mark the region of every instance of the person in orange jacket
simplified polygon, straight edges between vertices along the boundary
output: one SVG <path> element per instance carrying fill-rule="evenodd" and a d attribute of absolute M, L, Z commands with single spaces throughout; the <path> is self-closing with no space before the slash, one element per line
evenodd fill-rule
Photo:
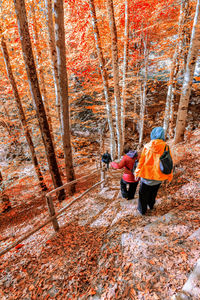
<path fill-rule="evenodd" d="M 138 210 L 141 215 L 145 214 L 147 210 L 147 206 L 149 209 L 153 209 L 158 190 L 162 182 L 162 181 L 166 180 L 171 181 L 173 177 L 173 171 L 168 175 L 162 173 L 160 169 L 160 157 L 163 153 L 166 145 L 164 133 L 164 129 L 161 127 L 155 127 L 151 132 L 151 141 L 145 145 L 142 151 L 140 159 L 134 174 L 136 178 L 141 177 L 140 183 L 138 205 Z"/>
<path fill-rule="evenodd" d="M 113 162 L 111 163 L 111 167 L 115 169 L 120 169 L 124 168 L 124 172 L 120 182 L 121 191 L 122 197 L 128 200 L 130 200 L 134 199 L 134 197 L 138 183 L 139 179 L 136 180 L 134 174 L 132 173 L 132 169 L 135 162 L 135 161 L 138 157 L 137 151 L 132 151 L 129 145 L 126 145 L 124 149 L 125 154 L 122 159 L 119 163 Z"/>

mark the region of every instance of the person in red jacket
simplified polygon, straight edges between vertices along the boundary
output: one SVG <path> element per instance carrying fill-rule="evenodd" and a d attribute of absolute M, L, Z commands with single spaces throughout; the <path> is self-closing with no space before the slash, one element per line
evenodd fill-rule
<path fill-rule="evenodd" d="M 137 151 L 132 151 L 130 147 L 131 146 L 127 146 L 123 149 L 125 154 L 122 159 L 119 163 L 113 162 L 111 163 L 111 167 L 115 169 L 120 169 L 124 168 L 124 172 L 120 182 L 121 191 L 122 197 L 127 199 L 128 200 L 134 199 L 134 197 L 139 180 L 138 178 L 136 181 L 134 174 L 132 173 L 132 169 L 136 159 L 138 158 L 138 154 Z"/>

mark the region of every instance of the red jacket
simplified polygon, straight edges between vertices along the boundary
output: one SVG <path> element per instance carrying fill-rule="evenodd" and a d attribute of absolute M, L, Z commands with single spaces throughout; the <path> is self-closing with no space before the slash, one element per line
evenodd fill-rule
<path fill-rule="evenodd" d="M 132 158 L 131 156 L 131 152 L 130 152 L 125 155 L 124 155 L 122 159 L 119 163 L 113 162 L 111 163 L 111 167 L 115 169 L 120 169 L 124 168 L 124 173 L 122 178 L 127 182 L 135 182 L 139 180 L 135 180 L 135 176 L 133 175 L 131 170 L 132 170 L 134 163 L 136 159 L 136 157 Z M 125 167 L 127 166 L 128 168 Z"/>

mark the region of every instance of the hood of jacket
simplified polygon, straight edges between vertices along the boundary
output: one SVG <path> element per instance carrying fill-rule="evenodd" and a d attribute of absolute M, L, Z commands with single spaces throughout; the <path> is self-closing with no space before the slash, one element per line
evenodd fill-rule
<path fill-rule="evenodd" d="M 151 151 L 155 153 L 160 153 L 161 155 L 164 150 L 164 148 L 166 144 L 167 143 L 160 139 L 155 139 L 153 140 L 147 144 L 146 145 L 146 149 Z"/>
<path fill-rule="evenodd" d="M 131 158 L 134 158 L 138 156 L 138 154 L 136 150 L 132 151 L 131 149 L 128 153 L 125 154 Z"/>

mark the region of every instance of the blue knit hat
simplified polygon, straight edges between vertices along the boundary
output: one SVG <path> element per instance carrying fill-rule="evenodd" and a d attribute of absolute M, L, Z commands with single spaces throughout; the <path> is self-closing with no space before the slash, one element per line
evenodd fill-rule
<path fill-rule="evenodd" d="M 164 141 L 165 139 L 164 129 L 161 127 L 155 127 L 151 132 L 151 136 L 150 134 L 151 140 L 160 139 Z"/>

